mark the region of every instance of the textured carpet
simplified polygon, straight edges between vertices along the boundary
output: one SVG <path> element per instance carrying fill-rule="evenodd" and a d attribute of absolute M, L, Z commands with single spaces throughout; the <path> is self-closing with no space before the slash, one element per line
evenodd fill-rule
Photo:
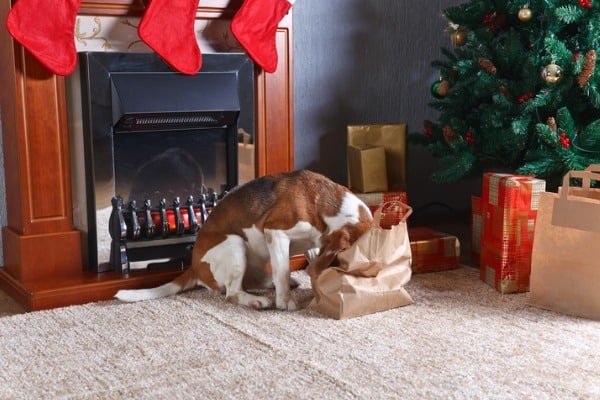
<path fill-rule="evenodd" d="M 527 306 L 527 294 L 501 295 L 480 282 L 475 269 L 462 268 L 447 272 L 414 276 L 407 289 L 417 303 L 398 309 L 344 321 L 328 320 L 309 308 L 294 312 L 248 310 L 227 303 L 219 296 L 202 289 L 165 299 L 132 304 L 122 304 L 112 301 L 0 318 L 0 398 L 71 398 L 110 399 L 114 398 L 303 399 L 460 398 L 485 399 L 600 399 L 600 323 L 561 315 Z M 294 274 L 304 284 L 293 293 L 304 307 L 312 297 L 306 274 L 299 272 Z"/>

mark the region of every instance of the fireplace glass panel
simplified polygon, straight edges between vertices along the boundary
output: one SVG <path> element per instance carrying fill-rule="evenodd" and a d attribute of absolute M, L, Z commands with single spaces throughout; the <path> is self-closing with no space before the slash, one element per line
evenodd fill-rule
<path fill-rule="evenodd" d="M 132 199 L 138 202 L 148 199 L 155 205 L 163 198 L 171 202 L 177 196 L 184 200 L 190 195 L 196 197 L 209 188 L 219 193 L 228 188 L 227 171 L 227 129 L 192 129 L 188 130 L 118 134 L 114 137 L 115 192 L 126 201 Z"/>

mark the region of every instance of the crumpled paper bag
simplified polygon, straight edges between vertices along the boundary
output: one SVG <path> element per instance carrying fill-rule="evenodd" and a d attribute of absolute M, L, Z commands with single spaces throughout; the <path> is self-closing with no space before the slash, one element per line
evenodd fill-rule
<path fill-rule="evenodd" d="M 411 277 L 411 264 L 412 256 L 406 223 L 406 219 L 412 211 L 407 205 L 401 205 L 409 209 L 402 221 L 388 229 L 379 227 L 382 211 L 390 204 L 386 204 L 375 212 L 373 228 L 365 233 L 349 248 L 336 254 L 322 254 L 313 259 L 307 269 L 315 297 L 310 305 L 325 315 L 338 319 L 350 318 L 412 304 L 413 300 L 404 287 Z"/>

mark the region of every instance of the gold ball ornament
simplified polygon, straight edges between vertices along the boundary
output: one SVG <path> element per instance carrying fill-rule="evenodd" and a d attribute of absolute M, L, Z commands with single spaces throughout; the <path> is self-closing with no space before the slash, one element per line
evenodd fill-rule
<path fill-rule="evenodd" d="M 451 33 L 451 41 L 453 45 L 458 46 L 462 46 L 466 44 L 467 42 L 467 38 L 468 34 L 467 30 L 463 29 L 457 29 Z"/>
<path fill-rule="evenodd" d="M 542 69 L 541 76 L 544 81 L 549 84 L 555 84 L 561 79 L 562 75 L 562 68 L 553 62 Z"/>
<path fill-rule="evenodd" d="M 518 19 L 522 22 L 526 22 L 530 21 L 533 15 L 532 11 L 527 6 L 522 8 L 518 11 Z"/>

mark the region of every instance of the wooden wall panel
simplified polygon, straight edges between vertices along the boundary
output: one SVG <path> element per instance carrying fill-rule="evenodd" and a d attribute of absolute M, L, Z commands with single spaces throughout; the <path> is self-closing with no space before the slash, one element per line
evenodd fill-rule
<path fill-rule="evenodd" d="M 278 54 L 278 63 L 277 70 L 271 74 L 260 72 L 257 78 L 257 115 L 259 116 L 257 124 L 257 145 L 259 149 L 257 156 L 257 175 L 271 174 L 294 170 L 294 147 L 293 134 L 294 130 L 293 107 L 293 89 L 292 36 L 291 17 L 287 16 L 281 23 L 276 34 L 276 43 Z"/>
<path fill-rule="evenodd" d="M 21 80 L 19 87 L 22 91 L 23 105 L 20 115 L 23 119 L 22 143 L 23 157 L 21 165 L 25 185 L 24 190 L 27 194 L 23 199 L 26 210 L 26 218 L 23 222 L 23 233 L 43 233 L 73 229 L 71 205 L 69 158 L 68 151 L 69 140 L 66 120 L 64 88 L 64 78 L 51 74 L 35 59 L 21 48 L 22 69 Z"/>

